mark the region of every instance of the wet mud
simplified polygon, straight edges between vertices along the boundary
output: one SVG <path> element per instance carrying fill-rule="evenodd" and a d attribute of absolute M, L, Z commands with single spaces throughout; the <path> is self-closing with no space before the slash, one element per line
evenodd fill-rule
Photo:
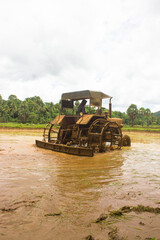
<path fill-rule="evenodd" d="M 0 227 L 0 239 L 5 240 L 33 240 L 80 240 L 91 239 L 89 240 L 126 239 L 160 239 L 160 143 L 160 134 L 144 133 L 129 133 L 132 140 L 132 146 L 118 150 L 105 153 L 97 154 L 93 157 L 85 157 L 73 156 L 48 150 L 37 148 L 34 143 L 36 138 L 41 140 L 41 134 L 37 131 L 13 131 L 1 131 L 0 136 Z"/>

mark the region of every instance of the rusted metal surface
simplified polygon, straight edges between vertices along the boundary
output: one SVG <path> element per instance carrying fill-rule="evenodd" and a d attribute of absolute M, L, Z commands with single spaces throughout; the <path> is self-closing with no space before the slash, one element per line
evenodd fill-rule
<path fill-rule="evenodd" d="M 116 122 L 118 124 L 122 127 L 123 127 L 123 124 L 122 119 L 118 118 L 108 118 L 107 120 L 111 122 Z"/>
<path fill-rule="evenodd" d="M 98 148 L 98 152 L 105 152 L 106 150 L 106 142 L 111 149 L 113 145 L 119 147 L 117 148 L 121 148 L 122 135 L 121 128 L 116 122 L 110 122 L 105 120 L 107 119 L 102 119 L 96 119 L 90 126 L 88 132 L 88 145 L 94 147 Z"/>
<path fill-rule="evenodd" d="M 94 120 L 102 118 L 104 119 L 105 118 L 106 119 L 105 115 L 90 114 L 85 114 L 87 115 L 84 115 L 77 120 L 76 124 L 81 125 L 86 125 L 90 123 L 92 119 Z"/>
<path fill-rule="evenodd" d="M 54 151 L 70 154 L 75 155 L 83 156 L 87 156 L 92 157 L 94 155 L 93 150 L 92 148 L 77 147 L 69 146 L 61 144 L 55 144 L 47 142 L 36 140 L 36 144 L 38 147 L 43 148 Z"/>
<path fill-rule="evenodd" d="M 49 122 L 54 125 L 61 125 L 59 126 L 64 125 L 68 125 L 66 126 L 73 124 L 77 123 L 76 122 L 79 118 L 79 116 L 72 115 L 66 116 L 68 115 L 58 115 L 60 116 L 56 116 L 56 117 L 53 121 Z"/>
<path fill-rule="evenodd" d="M 79 120 L 75 123 L 79 125 L 84 125 L 85 123 L 85 125 L 92 119 L 93 115 L 94 114 L 91 115 L 87 114 L 89 115 L 84 115 L 78 119 Z"/>
<path fill-rule="evenodd" d="M 60 115 L 56 116 L 56 117 L 52 122 L 51 120 L 51 124 L 58 125 L 60 125 L 63 120 L 65 117 L 65 115 Z"/>

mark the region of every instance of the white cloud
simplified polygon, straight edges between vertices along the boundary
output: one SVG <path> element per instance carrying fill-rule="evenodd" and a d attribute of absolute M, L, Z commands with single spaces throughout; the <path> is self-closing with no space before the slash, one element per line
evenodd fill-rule
<path fill-rule="evenodd" d="M 160 49 L 159 45 L 160 39 L 160 5 L 158 0 L 136 0 L 132 1 L 120 0 L 107 1 L 105 0 L 80 0 L 76 1 L 72 0 L 30 0 L 26 1 L 22 0 L 17 0 L 13 1 L 7 0 L 1 3 L 0 14 L 0 92 L 5 99 L 11 94 L 15 94 L 21 99 L 32 96 L 38 95 L 45 101 L 49 101 L 58 102 L 62 92 L 87 89 L 103 91 L 112 96 L 113 96 L 114 110 L 120 110 L 125 111 L 130 103 L 136 103 L 138 107 L 147 106 L 151 107 L 151 111 L 159 111 L 159 92 L 160 70 L 159 66 L 160 54 Z"/>

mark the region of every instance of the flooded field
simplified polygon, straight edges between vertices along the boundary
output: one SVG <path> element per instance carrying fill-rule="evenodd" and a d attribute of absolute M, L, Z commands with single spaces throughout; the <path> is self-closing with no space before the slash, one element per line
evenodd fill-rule
<path fill-rule="evenodd" d="M 113 239 L 117 240 L 128 239 L 160 239 L 160 134 L 142 133 L 129 133 L 132 140 L 132 146 L 118 150 L 105 153 L 97 154 L 93 157 L 85 157 L 73 156 L 42 149 L 36 147 L 34 143 L 36 138 L 41 140 L 41 133 L 37 132 L 19 132 L 11 131 L 1 131 L 0 138 L 0 237 L 1 240 L 65 240 L 102 240 Z"/>

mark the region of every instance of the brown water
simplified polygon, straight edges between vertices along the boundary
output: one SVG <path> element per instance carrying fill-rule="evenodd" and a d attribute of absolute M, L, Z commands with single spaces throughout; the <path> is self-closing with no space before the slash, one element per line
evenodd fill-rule
<path fill-rule="evenodd" d="M 141 205 L 153 207 L 160 207 L 160 134 L 130 133 L 132 140 L 132 146 L 118 150 L 96 155 L 92 158 L 75 156 L 68 155 L 37 148 L 34 144 L 35 139 L 41 140 L 41 134 L 30 132 L 6 132 L 2 131 L 0 135 L 0 225 L 0 239 L 11 240 L 30 240 L 35 239 L 44 240 L 78 240 L 85 239 L 88 235 L 92 235 L 95 240 L 104 240 L 109 239 L 108 233 L 117 227 L 117 239 L 142 239 L 151 238 L 160 239 L 160 214 L 148 213 L 141 213 L 139 214 L 132 212 L 121 217 L 107 219 L 101 223 L 93 223 L 102 213 L 108 214 L 111 211 L 116 210 L 127 205 L 134 206 Z"/>

